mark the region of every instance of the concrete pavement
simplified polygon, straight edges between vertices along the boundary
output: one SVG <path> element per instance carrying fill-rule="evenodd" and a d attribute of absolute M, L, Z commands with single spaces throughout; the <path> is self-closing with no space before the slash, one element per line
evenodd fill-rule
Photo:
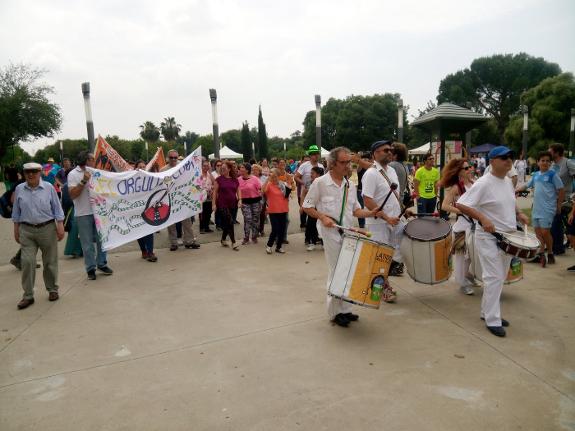
<path fill-rule="evenodd" d="M 451 282 L 431 287 L 415 283 L 407 276 L 391 279 L 400 296 L 397 304 L 384 304 L 380 310 L 356 309 L 361 318 L 349 328 L 333 327 L 325 315 L 325 264 L 322 251 L 305 252 L 302 234 L 293 234 L 286 255 L 266 255 L 263 244 L 243 246 L 239 252 L 221 248 L 218 243 L 205 243 L 200 250 L 158 251 L 159 263 L 144 262 L 137 252 L 111 252 L 109 261 L 116 274 L 88 283 L 80 261 L 61 260 L 60 300 L 50 304 L 38 273 L 35 304 L 22 312 L 15 308 L 21 296 L 19 273 L 8 265 L 0 266 L 0 430 L 382 430 L 575 430 L 575 275 L 563 270 L 575 262 L 572 249 L 550 269 L 527 264 L 524 281 L 504 288 L 503 315 L 512 323 L 504 340 L 489 334 L 479 319 L 480 296 L 463 296 Z"/>

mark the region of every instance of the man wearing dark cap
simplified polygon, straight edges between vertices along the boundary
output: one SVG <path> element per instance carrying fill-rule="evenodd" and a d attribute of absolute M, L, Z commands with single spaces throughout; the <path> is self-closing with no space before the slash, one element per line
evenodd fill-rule
<path fill-rule="evenodd" d="M 21 246 L 22 287 L 24 291 L 23 299 L 18 303 L 18 309 L 25 309 L 34 303 L 34 288 L 36 268 L 36 256 L 39 248 L 41 250 L 44 268 L 43 275 L 45 286 L 49 294 L 49 301 L 58 301 L 58 251 L 57 242 L 64 238 L 64 214 L 55 189 L 51 184 L 41 179 L 42 166 L 37 163 L 25 163 L 24 168 L 24 174 L 26 182 L 16 186 L 12 215 L 12 219 L 14 223 L 14 238 Z"/>
<path fill-rule="evenodd" d="M 318 167 L 325 171 L 324 166 L 319 162 L 320 154 L 320 148 L 316 145 L 311 145 L 308 149 L 306 153 L 309 157 L 309 161 L 302 163 L 298 168 L 294 176 L 294 180 L 299 187 L 303 187 L 306 192 L 308 191 L 311 184 L 311 172 L 314 167 Z M 304 228 L 307 223 L 307 214 L 303 211 L 300 217 L 300 228 Z"/>
<path fill-rule="evenodd" d="M 509 326 L 509 322 L 501 318 L 500 303 L 500 297 L 503 285 L 507 275 L 512 257 L 498 248 L 496 236 L 491 235 L 495 232 L 516 232 L 518 219 L 522 224 L 528 224 L 528 218 L 518 210 L 512 181 L 506 176 L 512 165 L 512 151 L 504 146 L 499 146 L 492 149 L 489 154 L 491 170 L 476 181 L 470 189 L 460 197 L 456 205 L 459 210 L 464 214 L 479 221 L 475 234 L 475 251 L 478 256 L 482 269 L 482 277 L 484 285 L 480 316 L 485 322 L 488 330 L 493 334 L 503 338 L 506 334 L 504 327 Z"/>

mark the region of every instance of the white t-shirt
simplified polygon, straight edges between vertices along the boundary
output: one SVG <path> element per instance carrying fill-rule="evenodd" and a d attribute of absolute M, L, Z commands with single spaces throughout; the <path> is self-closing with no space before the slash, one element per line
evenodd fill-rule
<path fill-rule="evenodd" d="M 302 178 L 301 178 L 306 188 L 310 188 L 309 187 L 311 183 L 311 171 L 314 166 L 311 163 L 311 161 L 306 161 L 298 167 L 297 172 L 297 173 L 301 174 Z M 319 162 L 316 166 L 320 167 L 320 168 L 324 169 L 324 166 L 320 163 Z"/>
<path fill-rule="evenodd" d="M 511 232 L 516 231 L 516 198 L 511 180 L 507 177 L 502 179 L 495 176 L 488 172 L 475 182 L 470 189 L 459 198 L 457 203 L 476 209 L 490 219 L 494 225 L 496 230 L 502 232 Z M 483 230 L 481 226 L 478 223 L 478 230 Z"/>
<path fill-rule="evenodd" d="M 374 200 L 379 207 L 383 202 L 391 189 L 388 182 L 380 171 L 383 167 L 379 163 L 375 162 L 374 167 L 368 168 L 362 178 L 362 196 L 366 196 Z M 401 208 L 399 202 L 394 193 L 391 193 L 383 209 L 386 215 L 394 217 L 398 217 L 401 212 Z M 399 194 L 399 181 L 395 169 L 387 165 L 387 169 L 384 170 L 390 181 L 398 185 L 397 191 Z M 382 218 L 366 218 L 366 224 L 372 225 L 375 224 L 382 224 L 386 223 Z"/>
<path fill-rule="evenodd" d="M 80 195 L 75 199 L 73 199 L 74 205 L 74 213 L 76 217 L 81 216 L 92 215 L 93 213 L 90 203 L 90 199 L 89 195 L 88 184 L 86 184 L 83 189 Z M 84 171 L 78 166 L 68 173 L 68 185 L 69 189 L 76 187 L 80 183 L 84 175 Z"/>
<path fill-rule="evenodd" d="M 303 208 L 314 208 L 321 213 L 333 218 L 334 220 L 338 221 L 340 216 L 343 202 L 344 190 L 345 185 L 348 184 L 347 199 L 346 205 L 343 212 L 343 217 L 342 226 L 349 227 L 353 226 L 353 211 L 361 208 L 357 199 L 357 193 L 355 183 L 344 179 L 339 187 L 333 180 L 330 172 L 316 179 L 311 185 L 303 203 Z M 337 229 L 324 227 L 322 223 L 318 220 L 318 231 L 322 237 L 324 234 L 340 236 Z"/>

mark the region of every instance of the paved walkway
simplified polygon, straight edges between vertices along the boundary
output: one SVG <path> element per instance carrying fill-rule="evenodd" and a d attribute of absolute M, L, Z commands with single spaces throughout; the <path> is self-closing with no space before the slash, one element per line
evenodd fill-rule
<path fill-rule="evenodd" d="M 88 283 L 79 261 L 61 260 L 60 301 L 49 303 L 39 276 L 36 288 L 36 303 L 25 311 L 15 310 L 21 295 L 18 272 L 8 264 L 0 267 L 0 430 L 375 430 L 575 430 L 575 275 L 563 270 L 575 262 L 572 249 L 548 270 L 530 264 L 522 282 L 504 288 L 503 315 L 512 322 L 505 340 L 489 335 L 479 318 L 480 295 L 470 297 L 460 294 L 452 282 L 431 287 L 414 283 L 407 275 L 392 281 L 400 299 L 377 310 L 356 309 L 362 318 L 349 328 L 333 327 L 325 315 L 325 264 L 322 251 L 305 252 L 302 234 L 293 234 L 286 255 L 265 255 L 263 244 L 244 246 L 238 253 L 214 243 L 204 244 L 201 250 L 158 251 L 159 262 L 154 264 L 141 260 L 138 252 L 112 252 L 109 260 L 116 274 Z"/>

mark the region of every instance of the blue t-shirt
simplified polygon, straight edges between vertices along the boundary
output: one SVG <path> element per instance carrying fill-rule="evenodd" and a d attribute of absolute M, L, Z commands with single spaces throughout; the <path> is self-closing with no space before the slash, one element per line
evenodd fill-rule
<path fill-rule="evenodd" d="M 532 217 L 535 218 L 547 218 L 552 217 L 556 214 L 558 190 L 564 187 L 561 180 L 554 170 L 549 170 L 543 173 L 540 171 L 535 172 L 526 186 L 528 188 L 534 188 L 534 193 Z"/>

